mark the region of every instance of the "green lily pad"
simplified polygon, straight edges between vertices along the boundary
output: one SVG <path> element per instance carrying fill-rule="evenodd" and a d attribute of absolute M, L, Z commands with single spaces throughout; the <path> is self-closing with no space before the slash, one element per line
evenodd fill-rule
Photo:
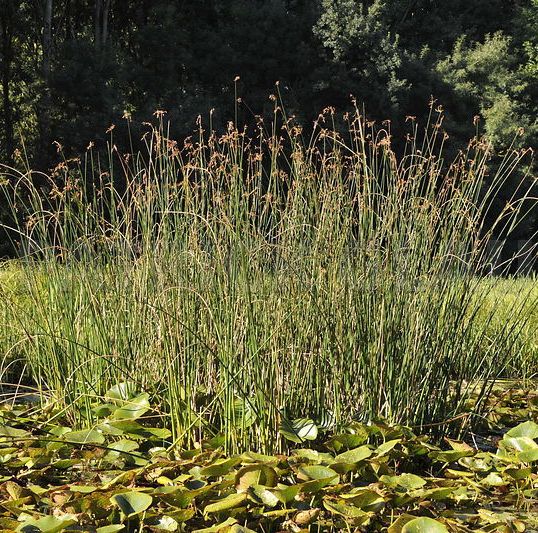
<path fill-rule="evenodd" d="M 408 522 L 404 525 L 402 529 L 402 533 L 448 533 L 448 529 L 441 523 L 433 519 L 426 517 L 422 517 L 420 518 L 416 518 Z"/>
<path fill-rule="evenodd" d="M 350 523 L 355 526 L 364 525 L 368 523 L 372 515 L 373 514 L 364 511 L 352 505 L 324 500 L 322 505 L 330 512 L 342 516 Z"/>
<path fill-rule="evenodd" d="M 318 428 L 312 419 L 308 418 L 300 418 L 290 421 L 284 421 L 279 429 L 280 434 L 292 442 L 301 443 L 306 440 L 316 440 L 318 433 Z"/>
<path fill-rule="evenodd" d="M 377 492 L 371 489 L 360 487 L 362 488 L 353 489 L 353 492 L 340 494 L 339 497 L 346 501 L 351 503 L 355 506 L 365 511 L 374 511 L 376 512 L 385 506 L 385 498 Z"/>
<path fill-rule="evenodd" d="M 25 430 L 12 427 L 5 425 L 0 425 L 0 437 L 6 437 L 12 439 L 18 439 L 30 436 L 29 432 Z"/>
<path fill-rule="evenodd" d="M 405 473 L 398 476 L 391 476 L 385 475 L 381 476 L 380 481 L 384 484 L 390 487 L 401 487 L 407 490 L 415 490 L 420 488 L 427 484 L 426 480 L 421 477 L 414 474 L 409 473 Z"/>
<path fill-rule="evenodd" d="M 233 457 L 228 459 L 221 459 L 216 461 L 210 465 L 200 469 L 199 472 L 201 476 L 214 477 L 223 476 L 227 474 L 230 470 L 240 462 L 240 457 Z"/>
<path fill-rule="evenodd" d="M 178 530 L 179 526 L 178 522 L 170 516 L 164 515 L 155 520 L 152 520 L 150 524 L 153 529 L 160 531 L 168 531 L 173 532 Z"/>
<path fill-rule="evenodd" d="M 402 442 L 402 439 L 394 439 L 386 442 L 380 445 L 374 452 L 377 457 L 381 457 L 389 453 L 400 443 Z"/>
<path fill-rule="evenodd" d="M 294 458 L 304 459 L 311 463 L 319 464 L 323 462 L 331 462 L 333 458 L 331 454 L 327 453 L 323 453 L 316 450 L 305 448 L 291 450 Z"/>
<path fill-rule="evenodd" d="M 297 485 L 299 487 L 299 491 L 306 494 L 311 493 L 317 493 L 323 488 L 327 486 L 336 484 L 338 478 L 330 477 L 325 478 L 317 479 L 303 482 Z"/>
<path fill-rule="evenodd" d="M 534 462 L 538 461 L 538 448 L 534 449 L 520 452 L 518 455 L 519 460 L 526 463 Z"/>
<path fill-rule="evenodd" d="M 34 532 L 36 529 L 43 533 L 59 533 L 69 526 L 77 522 L 76 518 L 70 515 L 66 515 L 62 517 L 47 516 L 37 519 L 30 518 L 22 523 L 16 530 L 24 533 L 29 532 Z"/>
<path fill-rule="evenodd" d="M 119 408 L 115 409 L 111 416 L 112 419 L 117 420 L 134 420 L 141 417 L 150 409 L 149 396 L 146 392 L 135 397 L 129 399 L 122 403 L 122 404 Z"/>
<path fill-rule="evenodd" d="M 229 517 L 226 521 L 222 522 L 211 527 L 201 529 L 197 529 L 192 532 L 194 533 L 229 533 L 231 527 L 237 525 L 237 521 L 234 517 Z"/>
<path fill-rule="evenodd" d="M 294 500 L 301 490 L 301 484 L 293 485 L 288 486 L 280 485 L 270 491 L 278 498 L 280 502 L 286 504 Z"/>
<path fill-rule="evenodd" d="M 70 485 L 69 487 L 69 491 L 84 494 L 89 494 L 98 490 L 99 490 L 99 487 L 95 486 L 77 485 Z"/>
<path fill-rule="evenodd" d="M 399 516 L 398 516 L 396 520 L 388 527 L 387 533 L 401 533 L 404 525 L 416 518 L 415 516 L 405 513 Z"/>
<path fill-rule="evenodd" d="M 258 485 L 254 485 L 249 487 L 249 495 L 253 498 L 256 503 L 261 502 L 264 506 L 275 507 L 279 503 L 279 499 L 272 491 L 268 489 L 264 486 Z"/>
<path fill-rule="evenodd" d="M 351 434 L 343 434 L 337 435 L 331 438 L 326 442 L 326 446 L 331 449 L 338 453 L 339 452 L 344 449 L 345 450 L 356 448 L 367 442 L 369 436 L 367 430 L 361 427 L 362 428 L 355 433 Z"/>
<path fill-rule="evenodd" d="M 503 479 L 500 475 L 494 472 L 490 472 L 482 481 L 481 479 L 481 484 L 485 486 L 492 487 L 498 487 L 503 486 L 508 484 L 508 482 L 504 480 Z"/>
<path fill-rule="evenodd" d="M 62 437 L 66 442 L 78 444 L 102 444 L 106 441 L 104 436 L 101 432 L 91 429 L 87 429 L 89 430 L 73 431 L 66 433 Z"/>
<path fill-rule="evenodd" d="M 511 448 L 519 452 L 532 451 L 538 449 L 538 444 L 532 439 L 528 437 L 505 437 L 499 444 L 500 448 Z"/>
<path fill-rule="evenodd" d="M 237 507 L 241 505 L 247 498 L 247 493 L 236 493 L 228 496 L 211 504 L 207 505 L 204 509 L 204 514 L 216 513 Z"/>
<path fill-rule="evenodd" d="M 335 462 L 340 463 L 351 464 L 355 464 L 360 462 L 370 457 L 373 453 L 369 446 L 364 445 L 347 451 L 340 454 L 335 457 Z"/>
<path fill-rule="evenodd" d="M 105 394 L 105 398 L 121 404 L 127 400 L 136 396 L 137 386 L 134 382 L 120 382 L 109 389 Z"/>
<path fill-rule="evenodd" d="M 509 437 L 516 437 L 514 438 L 524 437 L 532 439 L 538 438 L 538 425 L 534 422 L 529 420 L 509 430 L 506 434 Z"/>
<path fill-rule="evenodd" d="M 125 439 L 121 439 L 121 440 L 111 443 L 108 446 L 109 449 L 115 452 L 125 452 L 129 453 L 134 451 L 139 448 L 139 444 L 133 440 Z"/>
<path fill-rule="evenodd" d="M 429 453 L 429 457 L 437 461 L 445 463 L 455 462 L 462 458 L 466 457 L 470 457 L 474 455 L 474 450 L 449 450 L 445 451 L 433 451 Z"/>
<path fill-rule="evenodd" d="M 329 479 L 332 481 L 339 479 L 339 474 L 333 470 L 331 468 L 319 465 L 313 465 L 309 466 L 303 466 L 298 469 L 299 474 L 299 478 L 306 480 L 324 480 Z M 335 481 L 336 484 L 339 481 Z"/>
<path fill-rule="evenodd" d="M 235 482 L 236 488 L 239 492 L 247 490 L 250 486 L 257 485 L 262 485 L 266 487 L 272 487 L 276 486 L 278 476 L 275 470 L 271 466 L 262 464 L 248 465 L 240 469 L 235 476 Z"/>
<path fill-rule="evenodd" d="M 96 529 L 96 533 L 115 533 L 119 531 L 122 531 L 126 527 L 122 524 L 113 524 L 115 525 L 110 525 L 101 527 Z"/>
<path fill-rule="evenodd" d="M 116 494 L 110 498 L 110 501 L 119 507 L 124 515 L 128 518 L 135 516 L 145 511 L 151 506 L 153 499 L 150 495 L 142 492 L 134 491 L 126 492 Z"/>

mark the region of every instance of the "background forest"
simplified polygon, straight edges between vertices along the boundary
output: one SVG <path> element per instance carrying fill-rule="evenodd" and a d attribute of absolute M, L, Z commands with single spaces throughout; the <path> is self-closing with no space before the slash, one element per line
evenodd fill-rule
<path fill-rule="evenodd" d="M 151 120 L 155 109 L 166 110 L 174 138 L 183 139 L 193 131 L 197 115 L 208 125 L 218 130 L 235 117 L 239 124 L 253 123 L 256 115 L 272 115 L 273 105 L 269 98 L 277 80 L 286 112 L 308 126 L 325 106 L 334 106 L 340 113 L 351 107 L 352 94 L 373 120 L 390 119 L 395 140 L 404 138 L 409 115 L 425 122 L 431 97 L 446 110 L 445 126 L 455 150 L 480 129 L 501 153 L 515 141 L 519 147 L 536 146 L 538 127 L 538 0 L 202 0 L 144 0 L 133 2 L 114 0 L 0 0 L 0 68 L 1 74 L 0 161 L 17 165 L 17 153 L 31 168 L 49 171 L 58 161 L 56 140 L 67 158 L 79 156 L 92 141 L 99 149 L 109 137 L 105 130 L 115 123 L 114 142 L 127 152 L 130 139 L 139 140 L 143 131 L 135 125 Z M 527 239 L 536 230 L 536 217 L 530 217 L 522 238 Z M 128 130 L 125 115 L 133 119 Z"/>

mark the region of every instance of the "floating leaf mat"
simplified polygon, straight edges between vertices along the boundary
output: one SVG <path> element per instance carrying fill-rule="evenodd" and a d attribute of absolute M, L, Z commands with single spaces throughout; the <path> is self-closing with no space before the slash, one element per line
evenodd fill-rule
<path fill-rule="evenodd" d="M 252 451 L 227 458 L 217 437 L 191 450 L 176 449 L 171 443 L 167 428 L 150 426 L 148 395 L 139 395 L 113 409 L 95 409 L 104 414 L 91 429 L 71 429 L 52 408 L 5 405 L 0 408 L 0 531 L 44 532 L 77 531 L 94 532 L 187 531 L 214 532 L 387 531 L 391 533 L 437 533 L 462 531 L 501 532 L 538 531 L 538 396 L 532 391 L 514 390 L 492 393 L 481 431 L 467 432 L 464 440 L 445 439 L 437 443 L 427 436 L 419 436 L 409 428 L 380 422 L 367 424 L 352 423 L 341 432 L 297 443 L 288 455 L 263 455 Z"/>

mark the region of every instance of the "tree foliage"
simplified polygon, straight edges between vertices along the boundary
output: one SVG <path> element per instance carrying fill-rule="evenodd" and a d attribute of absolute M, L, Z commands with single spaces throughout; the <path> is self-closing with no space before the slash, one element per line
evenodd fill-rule
<path fill-rule="evenodd" d="M 156 109 L 166 110 L 176 138 L 190 135 L 197 115 L 211 116 L 212 127 L 223 129 L 230 118 L 253 123 L 257 115 L 272 114 L 271 94 L 276 80 L 287 111 L 308 125 L 326 105 L 345 112 L 354 96 L 374 120 L 391 119 L 395 136 L 405 134 L 405 117 L 410 114 L 425 121 L 432 96 L 445 107 L 447 118 L 445 125 L 456 147 L 474 133 L 473 117 L 480 116 L 482 128 L 500 151 L 510 145 L 516 132 L 525 131 L 518 139 L 519 146 L 536 145 L 538 100 L 538 0 L 402 0 L 142 0 L 134 3 L 115 0 L 3 0 L 0 15 L 0 161 L 12 164 L 15 154 L 24 153 L 25 163 L 47 171 L 58 162 L 53 140 L 59 142 L 68 158 L 78 156 L 90 142 L 104 144 L 108 127 L 116 123 L 115 142 L 128 147 L 128 130 L 120 125 L 125 113 L 134 119 L 133 124 L 150 120 Z M 134 139 L 141 137 L 131 130 Z"/>

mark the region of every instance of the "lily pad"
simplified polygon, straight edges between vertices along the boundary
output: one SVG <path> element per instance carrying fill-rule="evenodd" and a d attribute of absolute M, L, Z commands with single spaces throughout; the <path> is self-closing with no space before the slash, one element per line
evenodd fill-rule
<path fill-rule="evenodd" d="M 291 421 L 287 421 L 283 422 L 279 430 L 280 434 L 292 442 L 301 443 L 307 440 L 316 440 L 318 433 L 318 428 L 312 419 L 308 418 L 299 418 Z"/>
<path fill-rule="evenodd" d="M 271 466 L 263 464 L 255 464 L 253 465 L 248 465 L 240 469 L 235 476 L 235 484 L 238 491 L 245 491 L 250 487 L 254 485 L 261 485 L 267 487 L 272 487 L 276 486 L 278 476 L 275 470 Z"/>
<path fill-rule="evenodd" d="M 534 439 L 538 438 L 538 425 L 534 422 L 529 420 L 529 421 L 524 422 L 509 430 L 506 434 L 507 436 L 516 438 L 523 437 Z"/>
<path fill-rule="evenodd" d="M 204 509 L 204 514 L 208 514 L 221 512 L 230 509 L 240 506 L 247 498 L 247 493 L 236 493 L 228 496 L 211 504 L 207 505 Z"/>
<path fill-rule="evenodd" d="M 421 518 L 416 518 L 408 522 L 404 525 L 402 529 L 402 533 L 448 533 L 448 529 L 441 523 L 433 519 L 426 517 L 419 517 Z"/>
<path fill-rule="evenodd" d="M 105 398 L 121 405 L 124 402 L 136 396 L 137 386 L 134 382 L 120 382 L 109 389 L 105 394 Z"/>
<path fill-rule="evenodd" d="M 115 409 L 111 416 L 112 419 L 117 420 L 134 420 L 142 417 L 150 408 L 148 393 L 144 393 L 125 401 L 119 408 Z"/>
<path fill-rule="evenodd" d="M 36 529 L 43 533 L 59 533 L 71 525 L 76 523 L 77 521 L 75 517 L 71 515 L 66 515 L 62 517 L 47 516 L 37 519 L 30 518 L 22 523 L 16 530 L 24 533 L 29 532 L 34 532 Z"/>
<path fill-rule="evenodd" d="M 339 463 L 354 464 L 358 463 L 370 457 L 373 453 L 369 446 L 364 445 L 354 449 L 349 450 L 340 454 L 335 457 L 335 462 Z"/>
<path fill-rule="evenodd" d="M 104 436 L 101 432 L 91 429 L 87 429 L 89 430 L 72 431 L 65 433 L 62 437 L 66 442 L 80 444 L 102 444 L 106 441 Z"/>
<path fill-rule="evenodd" d="M 126 492 L 116 494 L 110 498 L 110 501 L 119 507 L 124 515 L 128 518 L 135 516 L 145 511 L 151 506 L 153 499 L 150 495 L 142 492 L 134 491 Z"/>

